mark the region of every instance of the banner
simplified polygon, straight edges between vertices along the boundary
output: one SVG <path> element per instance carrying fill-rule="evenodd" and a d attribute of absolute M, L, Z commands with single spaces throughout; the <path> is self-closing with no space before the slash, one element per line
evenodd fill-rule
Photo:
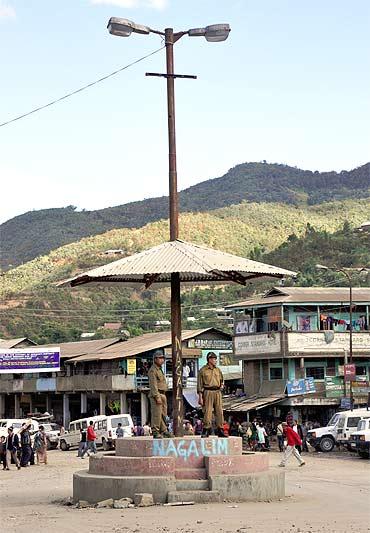
<path fill-rule="evenodd" d="M 308 378 L 295 380 L 287 381 L 286 385 L 287 395 L 290 396 L 295 395 L 299 395 L 316 392 L 315 384 L 313 376 Z"/>
<path fill-rule="evenodd" d="M 14 349 L 0 350 L 0 373 L 12 373 L 16 374 L 33 373 L 60 371 L 60 348 L 58 347 L 52 348 L 36 348 Z"/>
<path fill-rule="evenodd" d="M 339 398 L 343 396 L 345 391 L 344 386 L 344 382 L 343 377 L 326 377 L 325 380 L 325 385 L 326 397 L 329 398 Z"/>
<path fill-rule="evenodd" d="M 127 374 L 131 375 L 132 374 L 136 374 L 136 359 L 127 359 Z"/>

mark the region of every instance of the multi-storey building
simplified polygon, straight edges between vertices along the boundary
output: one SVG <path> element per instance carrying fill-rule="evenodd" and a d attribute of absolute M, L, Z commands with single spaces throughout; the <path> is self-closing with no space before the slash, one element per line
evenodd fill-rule
<path fill-rule="evenodd" d="M 350 395 L 349 384 L 344 382 L 344 363 L 350 363 L 350 316 L 348 288 L 302 287 L 275 287 L 262 296 L 225 307 L 229 311 L 234 311 L 234 356 L 243 362 L 244 383 L 246 399 L 230 406 L 230 410 L 264 409 L 263 414 L 282 417 L 289 409 L 302 419 L 317 419 L 323 423 L 333 411 L 346 403 Z M 351 387 L 355 405 L 366 404 L 369 390 L 370 366 L 370 333 L 369 328 L 370 288 L 354 288 L 352 314 L 352 356 L 356 375 Z"/>
<path fill-rule="evenodd" d="M 84 414 L 89 415 L 111 413 L 115 411 L 129 413 L 138 419 L 145 421 L 148 416 L 148 381 L 147 372 L 153 360 L 154 351 L 160 350 L 165 356 L 164 370 L 169 384 L 169 405 L 171 406 L 172 372 L 171 349 L 171 333 L 166 331 L 146 334 L 126 340 L 117 338 L 64 343 L 60 344 L 60 371 L 47 373 L 26 373 L 22 374 L 2 373 L 0 367 L 0 417 L 23 417 L 32 412 L 49 412 L 65 425 Z M 237 385 L 241 380 L 241 363 L 232 361 L 232 335 L 213 328 L 206 328 L 195 330 L 185 330 L 182 334 L 182 345 L 183 365 L 186 369 L 183 379 L 184 397 L 189 410 L 197 404 L 196 385 L 198 369 L 203 363 L 209 351 L 214 351 L 217 355 L 221 367 L 229 384 Z M 3 348 L 28 348 L 32 351 L 32 342 L 26 339 L 6 342 Z M 54 348 L 46 345 L 36 348 Z"/>

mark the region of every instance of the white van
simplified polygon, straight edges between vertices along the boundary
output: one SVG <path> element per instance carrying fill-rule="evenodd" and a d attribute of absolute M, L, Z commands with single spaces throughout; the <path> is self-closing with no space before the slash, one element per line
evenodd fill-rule
<path fill-rule="evenodd" d="M 72 447 L 78 447 L 81 436 L 80 430 L 83 429 L 87 430 L 91 420 L 94 422 L 94 429 L 97 435 L 96 444 L 97 446 L 101 445 L 105 451 L 113 448 L 116 437 L 116 431 L 119 421 L 122 425 L 122 428 L 124 432 L 124 436 L 133 436 L 133 422 L 131 416 L 127 414 L 120 414 L 111 416 L 101 415 L 84 418 L 73 421 L 69 424 L 69 428 L 67 432 L 60 436 L 59 446 L 62 451 L 66 451 Z"/>
<path fill-rule="evenodd" d="M 134 425 L 131 416 L 128 414 L 118 414 L 120 415 L 104 416 L 99 416 L 94 425 L 97 436 L 96 441 L 97 445 L 102 445 L 103 449 L 106 450 L 112 449 L 115 445 L 116 435 L 116 431 L 119 423 L 121 423 L 124 434 L 123 437 L 129 437 L 133 436 Z"/>
<path fill-rule="evenodd" d="M 0 436 L 4 436 L 7 437 L 8 433 L 8 428 L 13 427 L 15 433 L 19 433 L 20 430 L 23 423 L 27 423 L 31 424 L 30 432 L 32 436 L 39 429 L 39 425 L 37 421 L 29 419 L 0 419 Z"/>
<path fill-rule="evenodd" d="M 358 423 L 361 419 L 370 418 L 370 411 L 363 409 L 356 409 L 339 412 L 332 417 L 327 426 L 318 428 L 308 431 L 307 440 L 310 445 L 314 447 L 316 451 L 329 452 L 333 450 L 335 444 L 349 445 L 351 434 L 356 431 Z"/>
<path fill-rule="evenodd" d="M 95 427 L 95 420 L 100 417 L 91 417 L 80 419 L 70 422 L 68 430 L 64 434 L 60 435 L 59 446 L 62 451 L 66 451 L 72 447 L 78 447 L 81 439 L 81 434 L 80 430 L 83 429 L 87 430 L 90 421 L 94 421 L 94 429 Z"/>
<path fill-rule="evenodd" d="M 370 418 L 362 419 L 358 424 L 356 431 L 352 433 L 351 440 L 351 451 L 356 451 L 361 458 L 368 459 L 370 458 Z"/>

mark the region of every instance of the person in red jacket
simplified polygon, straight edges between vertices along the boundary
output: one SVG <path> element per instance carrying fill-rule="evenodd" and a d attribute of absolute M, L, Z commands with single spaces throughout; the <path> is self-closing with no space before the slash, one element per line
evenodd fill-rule
<path fill-rule="evenodd" d="M 295 456 L 299 463 L 300 467 L 306 464 L 305 463 L 295 446 L 297 445 L 301 446 L 302 444 L 301 438 L 299 436 L 288 424 L 287 422 L 283 422 L 282 424 L 284 432 L 284 436 L 286 437 L 287 442 L 287 446 L 285 450 L 283 459 L 279 465 L 281 467 L 285 467 L 288 460 L 292 454 Z"/>
<path fill-rule="evenodd" d="M 90 420 L 90 423 L 87 429 L 87 452 L 89 456 L 91 452 L 92 453 L 96 454 L 97 452 L 96 445 L 96 441 L 95 443 L 97 437 L 94 428 L 94 422 Z"/>

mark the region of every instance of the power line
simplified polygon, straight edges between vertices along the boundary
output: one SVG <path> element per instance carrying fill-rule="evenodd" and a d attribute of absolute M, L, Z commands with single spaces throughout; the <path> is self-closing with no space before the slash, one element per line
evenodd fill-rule
<path fill-rule="evenodd" d="M 62 101 L 91 87 L 108 79 L 129 68 L 155 54 L 162 50 L 163 50 L 164 46 L 161 47 L 121 68 L 118 69 L 84 86 L 50 102 L 21 115 L 15 117 L 5 122 L 0 123 L 0 127 L 2 127 L 19 120 L 53 105 Z"/>

